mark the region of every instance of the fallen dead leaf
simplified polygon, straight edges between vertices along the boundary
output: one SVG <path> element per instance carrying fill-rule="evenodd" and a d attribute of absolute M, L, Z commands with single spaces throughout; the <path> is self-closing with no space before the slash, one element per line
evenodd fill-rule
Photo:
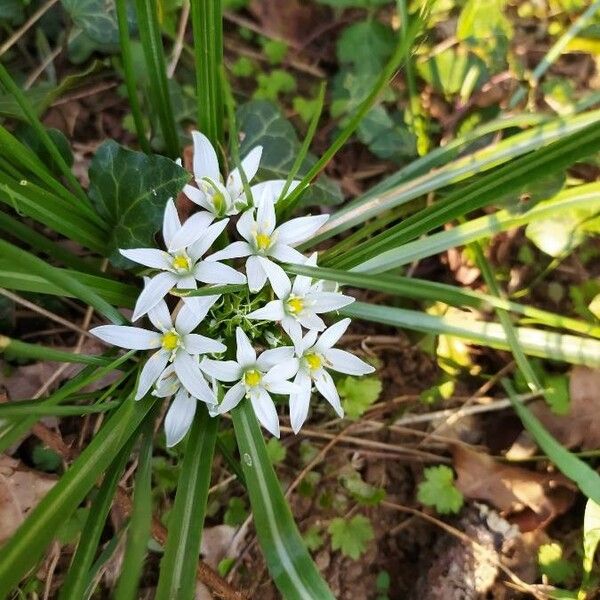
<path fill-rule="evenodd" d="M 598 417 L 600 410 L 600 370 L 577 366 L 571 371 L 569 384 L 570 402 L 570 408 L 568 413 L 564 415 L 558 415 L 552 412 L 544 400 L 532 402 L 529 407 L 534 414 L 557 440 L 567 448 L 596 449 L 600 447 L 600 421 Z"/>
<path fill-rule="evenodd" d="M 21 461 L 2 455 L 0 459 L 0 545 L 10 538 L 29 513 L 55 484 L 57 477 L 26 468 Z"/>
<path fill-rule="evenodd" d="M 521 531 L 531 531 L 545 526 L 555 518 L 566 511 L 571 505 L 575 497 L 576 488 L 570 481 L 559 474 L 545 474 L 510 465 L 503 464 L 484 454 L 475 452 L 462 446 L 455 446 L 453 451 L 454 467 L 457 473 L 457 486 L 466 498 L 488 502 L 520 526 Z"/>

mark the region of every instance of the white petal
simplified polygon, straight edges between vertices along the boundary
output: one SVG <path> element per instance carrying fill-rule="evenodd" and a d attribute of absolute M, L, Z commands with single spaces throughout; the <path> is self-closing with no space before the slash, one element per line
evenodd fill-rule
<path fill-rule="evenodd" d="M 311 330 L 302 338 L 294 342 L 296 349 L 296 353 L 300 356 L 310 348 L 314 346 L 318 336 L 318 332 L 315 330 Z"/>
<path fill-rule="evenodd" d="M 314 312 L 306 311 L 298 316 L 298 320 L 301 325 L 307 329 L 321 331 L 325 329 L 325 324 L 321 318 L 317 316 Z"/>
<path fill-rule="evenodd" d="M 314 295 L 314 302 L 311 306 L 312 310 L 317 313 L 322 313 L 337 310 L 352 303 L 355 299 L 352 297 L 337 293 L 331 292 L 321 292 Z"/>
<path fill-rule="evenodd" d="M 209 404 L 216 404 L 216 397 L 214 393 L 208 385 L 200 369 L 198 361 L 184 351 L 178 351 L 173 362 L 176 374 L 183 385 L 192 396 Z"/>
<path fill-rule="evenodd" d="M 241 237 L 245 239 L 249 243 L 252 239 L 252 232 L 257 229 L 257 225 L 254 218 L 254 210 L 246 210 L 239 218 L 236 224 L 236 228 Z"/>
<path fill-rule="evenodd" d="M 301 390 L 297 393 L 291 395 L 289 400 L 290 410 L 290 423 L 293 430 L 296 435 L 306 420 L 308 413 L 310 402 L 312 383 L 310 376 L 304 372 L 299 372 L 294 381 L 295 385 Z"/>
<path fill-rule="evenodd" d="M 271 393 L 282 395 L 290 395 L 298 393 L 299 390 L 293 382 L 285 380 L 281 380 L 267 381 L 263 378 L 264 385 L 265 389 Z"/>
<path fill-rule="evenodd" d="M 128 326 L 106 325 L 91 328 L 90 333 L 109 344 L 123 348 L 138 350 L 146 350 L 160 347 L 161 343 L 161 335 L 156 332 L 137 327 Z"/>
<path fill-rule="evenodd" d="M 299 368 L 299 362 L 297 358 L 290 357 L 273 366 L 272 366 L 263 378 L 264 382 L 271 384 L 277 381 L 281 381 L 289 379 L 294 376 L 295 376 Z"/>
<path fill-rule="evenodd" d="M 271 286 L 278 298 L 282 299 L 287 297 L 291 291 L 291 282 L 285 271 L 280 266 L 265 258 L 259 256 L 258 259 L 270 282 Z"/>
<path fill-rule="evenodd" d="M 211 284 L 241 284 L 246 283 L 246 277 L 241 273 L 229 266 L 215 261 L 202 261 L 195 266 L 194 271 L 194 277 L 201 282 Z"/>
<path fill-rule="evenodd" d="M 220 297 L 217 295 L 203 296 L 184 298 L 183 305 L 176 318 L 175 323 L 175 328 L 179 334 L 186 334 L 191 332 L 200 324 L 216 301 Z"/>
<path fill-rule="evenodd" d="M 243 330 L 239 327 L 236 328 L 236 341 L 237 345 L 236 352 L 237 363 L 243 368 L 256 364 L 256 353 L 249 339 Z"/>
<path fill-rule="evenodd" d="M 287 334 L 292 340 L 300 340 L 302 337 L 302 329 L 300 324 L 296 318 L 287 314 L 281 321 L 281 325 L 284 330 Z"/>
<path fill-rule="evenodd" d="M 218 353 L 225 352 L 228 348 L 222 343 L 200 334 L 187 334 L 183 337 L 183 341 L 186 352 L 193 355 Z"/>
<path fill-rule="evenodd" d="M 277 229 L 278 236 L 278 241 L 284 244 L 294 246 L 311 238 L 322 226 L 328 219 L 330 215 L 319 215 L 296 218 L 284 223 Z"/>
<path fill-rule="evenodd" d="M 351 320 L 350 318 L 345 318 L 332 325 L 322 333 L 317 342 L 315 348 L 320 351 L 323 351 L 328 349 L 335 345 L 345 332 L 350 324 Z"/>
<path fill-rule="evenodd" d="M 197 289 L 196 279 L 190 274 L 186 275 L 179 275 L 179 279 L 176 287 L 179 289 Z"/>
<path fill-rule="evenodd" d="M 353 354 L 343 350 L 332 348 L 325 351 L 324 356 L 330 364 L 329 368 L 342 373 L 352 375 L 363 375 L 374 372 L 375 368 Z"/>
<path fill-rule="evenodd" d="M 219 414 L 223 414 L 229 411 L 237 406 L 245 394 L 245 387 L 240 381 L 227 391 L 221 403 L 218 408 Z"/>
<path fill-rule="evenodd" d="M 168 253 L 158 249 L 142 248 L 136 248 L 134 249 L 119 249 L 120 254 L 132 261 L 148 267 L 163 270 L 171 268 L 171 258 Z"/>
<path fill-rule="evenodd" d="M 172 238 L 171 242 L 168 247 L 169 252 L 175 252 L 190 246 L 205 235 L 208 227 L 214 219 L 214 215 L 207 211 L 200 211 L 190 216 Z"/>
<path fill-rule="evenodd" d="M 155 382 L 161 375 L 167 365 L 169 358 L 169 353 L 161 348 L 160 350 L 154 353 L 147 361 L 141 371 L 135 396 L 135 400 L 139 400 L 145 396 Z"/>
<path fill-rule="evenodd" d="M 212 245 L 226 227 L 230 219 L 223 219 L 216 222 L 209 226 L 204 232 L 201 238 L 188 248 L 188 254 L 193 261 L 197 261 Z"/>
<path fill-rule="evenodd" d="M 171 316 L 167 305 L 165 301 L 161 299 L 153 308 L 148 311 L 148 318 L 157 330 L 164 332 L 173 327 Z"/>
<path fill-rule="evenodd" d="M 306 259 L 304 255 L 290 246 L 277 241 L 268 251 L 269 255 L 275 258 L 282 263 L 299 264 L 304 264 Z"/>
<path fill-rule="evenodd" d="M 257 217 L 256 221 L 260 232 L 271 235 L 275 229 L 276 223 L 276 217 L 274 205 L 274 199 L 265 197 L 263 195 L 263 200 L 257 206 Z"/>
<path fill-rule="evenodd" d="M 249 290 L 254 293 L 260 291 L 264 286 L 267 280 L 267 276 L 259 260 L 259 257 L 252 255 L 254 256 L 249 256 L 246 262 L 246 273 Z"/>
<path fill-rule="evenodd" d="M 236 361 L 222 361 L 205 358 L 200 363 L 201 369 L 210 376 L 220 381 L 227 382 L 238 381 L 242 375 L 242 370 Z"/>
<path fill-rule="evenodd" d="M 187 433 L 192 423 L 196 410 L 197 404 L 197 400 L 189 395 L 183 388 L 176 395 L 167 412 L 164 423 L 166 438 L 166 446 L 171 447 L 175 445 L 183 439 Z"/>
<path fill-rule="evenodd" d="M 277 180 L 270 180 L 253 185 L 251 189 L 255 206 L 258 206 L 260 202 L 262 202 L 265 197 L 275 203 L 279 200 L 286 182 L 287 180 L 279 179 Z M 293 180 L 288 190 L 286 196 L 290 194 L 298 185 L 299 181 Z"/>
<path fill-rule="evenodd" d="M 279 364 L 292 358 L 294 354 L 294 348 L 291 346 L 284 346 L 266 350 L 261 353 L 257 360 L 257 366 L 262 371 L 266 371 Z M 286 378 L 292 377 L 291 376 L 285 377 Z"/>
<path fill-rule="evenodd" d="M 172 288 L 177 284 L 178 278 L 170 272 L 161 272 L 148 280 L 136 303 L 132 319 L 134 322 L 159 303 Z"/>
<path fill-rule="evenodd" d="M 225 248 L 205 258 L 206 261 L 220 261 L 220 260 L 250 256 L 253 252 L 253 250 L 247 242 L 237 241 L 232 243 Z"/>
<path fill-rule="evenodd" d="M 279 422 L 277 412 L 274 404 L 269 394 L 265 390 L 261 390 L 259 395 L 252 395 L 250 399 L 256 416 L 265 429 L 276 437 L 280 436 Z"/>
<path fill-rule="evenodd" d="M 220 180 L 219 164 L 216 152 L 209 140 L 205 135 L 197 131 L 192 131 L 194 149 L 193 158 L 193 171 L 196 179 L 200 179 L 204 177 L 208 177 L 216 181 Z"/>
<path fill-rule="evenodd" d="M 285 314 L 282 300 L 273 300 L 265 305 L 265 306 L 246 315 L 246 318 L 255 320 L 278 321 L 283 320 Z"/>
<path fill-rule="evenodd" d="M 292 288 L 292 292 L 297 295 L 301 295 L 302 296 L 308 293 L 309 289 L 311 288 L 312 278 L 308 276 L 304 276 L 298 275 L 295 279 Z M 305 260 L 304 265 L 313 267 L 317 265 L 317 252 L 315 252 Z"/>
<path fill-rule="evenodd" d="M 198 205 L 212 213 L 214 211 L 214 207 L 211 202 L 206 192 L 190 185 L 186 184 L 183 189 L 183 193 L 193 202 Z"/>
<path fill-rule="evenodd" d="M 176 206 L 172 198 L 170 198 L 166 204 L 163 220 L 163 225 L 162 229 L 163 239 L 165 246 L 169 247 L 172 239 L 175 234 L 179 229 L 181 225 Z"/>
<path fill-rule="evenodd" d="M 241 160 L 241 167 L 248 182 L 252 180 L 258 170 L 262 152 L 262 146 L 256 146 Z M 240 196 L 243 191 L 243 185 L 240 173 L 236 167 L 229 175 L 227 188 L 234 199 Z"/>
<path fill-rule="evenodd" d="M 331 376 L 325 370 L 321 370 L 320 375 L 314 379 L 315 385 L 319 391 L 332 406 L 340 418 L 343 417 L 344 413 L 341 404 L 338 392 Z"/>

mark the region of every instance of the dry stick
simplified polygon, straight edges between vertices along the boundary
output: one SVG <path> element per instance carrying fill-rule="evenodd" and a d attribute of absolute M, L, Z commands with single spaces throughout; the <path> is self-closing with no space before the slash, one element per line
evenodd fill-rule
<path fill-rule="evenodd" d="M 38 19 L 59 0 L 48 0 L 45 4 L 40 7 L 23 25 L 7 39 L 5 43 L 0 46 L 0 57 L 21 38 Z"/>
<path fill-rule="evenodd" d="M 52 558 L 46 575 L 46 579 L 44 587 L 43 600 L 48 600 L 50 596 L 51 588 L 54 574 L 61 555 L 60 550 L 60 544 L 55 541 L 52 545 Z"/>
<path fill-rule="evenodd" d="M 26 90 L 30 89 L 31 87 L 48 66 L 55 60 L 65 47 L 62 45 L 60 45 L 48 55 L 42 62 L 31 74 L 23 85 L 23 89 Z"/>
<path fill-rule="evenodd" d="M 433 524 L 465 543 L 470 545 L 481 553 L 484 559 L 495 565 L 507 575 L 522 591 L 526 591 L 536 598 L 543 600 L 547 598 L 545 595 L 540 595 L 536 589 L 522 580 L 499 560 L 491 556 L 489 550 L 458 529 L 423 512 L 413 508 L 384 500 L 381 505 L 397 511 L 410 514 Z"/>
<path fill-rule="evenodd" d="M 52 312 L 33 303 L 19 295 L 0 287 L 0 295 L 4 296 L 15 302 L 67 328 L 76 332 L 82 336 L 93 337 L 87 330 L 82 328 Z"/>
<path fill-rule="evenodd" d="M 185 0 L 183 5 L 179 23 L 177 35 L 172 52 L 172 58 L 167 70 L 167 76 L 169 79 L 173 77 L 184 46 L 184 40 L 190 13 L 190 4 L 189 0 Z"/>

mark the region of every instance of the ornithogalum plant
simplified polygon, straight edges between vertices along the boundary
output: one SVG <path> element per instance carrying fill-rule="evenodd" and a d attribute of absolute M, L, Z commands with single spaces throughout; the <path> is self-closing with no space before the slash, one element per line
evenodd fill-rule
<path fill-rule="evenodd" d="M 5 127 L 0 127 L 0 226 L 11 238 L 0 241 L 0 285 L 9 289 L 74 298 L 107 322 L 90 331 L 109 346 L 101 356 L 70 353 L 0 336 L 0 348 L 20 357 L 83 363 L 83 370 L 44 399 L 16 406 L 0 404 L 0 450 L 15 444 L 44 415 L 108 413 L 96 435 L 0 551 L 0 596 L 6 597 L 37 564 L 61 525 L 88 498 L 92 505 L 59 597 L 68 600 L 90 597 L 96 584 L 100 537 L 121 476 L 134 450 L 139 456 L 128 530 L 114 540 L 126 539 L 122 573 L 116 588 L 117 600 L 136 599 L 152 523 L 150 477 L 156 419 L 163 411 L 167 445 L 185 444 L 175 499 L 170 515 L 156 594 L 158 600 L 193 598 L 201 538 L 215 446 L 249 492 L 254 524 L 272 578 L 286 599 L 323 600 L 333 597 L 302 541 L 266 452 L 265 435 L 280 435 L 280 418 L 287 415 L 296 434 L 322 398 L 340 418 L 343 412 L 334 379 L 336 372 L 359 376 L 375 370 L 372 365 L 336 346 L 354 318 L 427 333 L 452 335 L 473 343 L 511 351 L 531 389 L 544 394 L 527 356 L 578 364 L 600 366 L 600 328 L 594 323 L 569 318 L 504 298 L 479 243 L 496 233 L 575 210 L 584 223 L 600 209 L 600 184 L 572 185 L 525 208 L 511 202 L 530 186 L 600 149 L 600 111 L 590 111 L 556 120 L 498 119 L 410 163 L 365 194 L 329 213 L 316 207 L 311 215 L 302 202 L 326 164 L 350 137 L 396 71 L 410 58 L 412 43 L 422 24 L 418 16 L 402 28 L 394 53 L 376 83 L 318 160 L 304 161 L 325 100 L 322 87 L 306 138 L 283 179 L 259 180 L 261 154 L 270 149 L 259 144 L 241 150 L 234 102 L 221 69 L 222 33 L 220 1 L 191 2 L 198 109 L 191 174 L 180 165 L 182 133 L 173 115 L 155 1 L 136 0 L 137 27 L 147 67 L 150 109 L 158 130 L 149 135 L 137 91 L 125 0 L 117 0 L 122 66 L 142 153 L 108 141 L 98 149 L 89 171 L 90 188 L 84 190 L 19 87 L 0 64 L 0 83 L 11 94 L 52 162 L 52 167 Z M 404 275 L 403 266 L 458 246 L 471 246 L 490 293 L 478 293 Z M 593 469 L 558 445 L 515 396 L 515 410 L 546 453 L 592 499 L 600 503 L 600 479 Z M 397 298 L 443 303 L 457 308 L 447 317 L 398 306 Z M 83 387 L 117 370 L 118 378 L 85 405 L 73 399 Z M 88 250 L 86 259 L 48 238 L 48 229 Z M 360 290 L 373 290 L 391 297 L 383 305 L 354 301 Z M 234 455 L 218 444 L 218 434 L 232 425 L 238 449 Z M 503 141 L 474 150 L 468 145 L 494 132 L 507 134 Z M 197 208 L 184 221 L 176 200 L 186 196 Z M 476 319 L 468 309 L 490 312 L 486 319 Z M 411 202 L 433 196 L 434 203 Z M 31 223 L 44 224 L 41 233 Z"/>

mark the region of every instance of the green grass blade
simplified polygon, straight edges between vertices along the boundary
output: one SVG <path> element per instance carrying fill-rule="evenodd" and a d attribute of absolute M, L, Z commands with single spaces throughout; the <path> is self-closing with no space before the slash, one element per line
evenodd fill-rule
<path fill-rule="evenodd" d="M 384 252 L 355 266 L 352 270 L 358 272 L 381 273 L 445 251 L 451 248 L 462 246 L 481 239 L 491 237 L 498 233 L 519 227 L 538 220 L 544 219 L 579 209 L 600 211 L 600 183 L 593 183 L 572 188 L 561 193 L 550 200 L 539 203 L 523 213 L 508 209 L 463 223 L 450 230 L 440 232 L 425 236 Z"/>
<path fill-rule="evenodd" d="M 537 177 L 545 177 L 552 173 L 559 172 L 581 159 L 591 155 L 600 148 L 600 126 L 590 126 L 582 131 L 560 140 L 527 156 L 519 158 L 474 182 L 451 193 L 446 197 L 408 217 L 400 223 L 359 246 L 337 261 L 332 266 L 347 268 L 368 260 L 386 250 L 397 247 L 453 220 L 503 199 L 512 192 L 517 192 Z"/>
<path fill-rule="evenodd" d="M 217 294 L 227 294 L 236 293 L 247 288 L 246 284 L 223 284 L 225 285 L 205 286 L 199 289 L 187 288 L 182 288 L 180 289 L 174 288 L 170 293 L 175 296 L 180 297 L 198 297 L 209 296 Z"/>
<path fill-rule="evenodd" d="M 223 94 L 221 88 L 221 68 L 223 55 L 222 8 L 221 0 L 196 0 L 191 3 L 191 15 L 194 43 L 194 52 L 197 93 L 197 99 L 198 127 L 208 138 L 216 149 L 223 143 Z"/>
<path fill-rule="evenodd" d="M 5 88 L 9 94 L 13 96 L 40 140 L 53 159 L 74 192 L 82 203 L 89 205 L 89 201 L 83 189 L 62 156 L 60 152 L 46 131 L 25 95 L 17 84 L 13 80 L 4 66 L 0 62 L 0 82 Z"/>
<path fill-rule="evenodd" d="M 575 482 L 581 491 L 589 498 L 600 504 L 600 475 L 593 469 L 561 445 L 547 430 L 518 397 L 510 381 L 503 379 L 502 383 L 510 399 L 514 409 L 525 427 L 548 457 L 560 470 L 564 474 Z"/>
<path fill-rule="evenodd" d="M 180 156 L 180 145 L 172 106 L 170 98 L 166 70 L 166 65 L 158 18 L 158 4 L 153 0 L 136 0 L 137 20 L 140 38 L 143 49 L 149 80 L 149 86 L 152 103 L 157 113 L 167 153 L 172 159 Z"/>
<path fill-rule="evenodd" d="M 117 486 L 129 459 L 131 451 L 139 432 L 136 431 L 123 446 L 109 467 L 90 507 L 90 511 L 80 535 L 80 539 L 58 596 L 58 600 L 85 600 L 87 588 L 89 583 L 89 573 L 95 558 L 103 529 L 114 498 Z"/>
<path fill-rule="evenodd" d="M 152 463 L 154 424 L 153 420 L 148 420 L 144 427 L 135 482 L 132 512 L 127 532 L 127 537 L 121 571 L 114 594 L 114 600 L 136 600 L 138 596 L 138 589 L 150 535 L 152 516 Z"/>
<path fill-rule="evenodd" d="M 203 403 L 199 402 L 193 424 L 187 438 L 187 443 L 180 473 L 175 501 L 169 517 L 168 535 L 164 555 L 160 564 L 160 574 L 155 599 L 160 600 L 191 600 L 195 597 L 196 579 L 196 569 L 199 556 L 202 531 L 212 468 L 212 461 L 219 419 L 210 417 Z"/>
<path fill-rule="evenodd" d="M 467 179 L 538 148 L 600 122 L 600 109 L 572 117 L 553 120 L 494 144 L 446 164 L 440 162 L 448 156 L 440 150 L 433 152 L 399 171 L 397 176 L 392 176 L 377 186 L 376 190 L 356 199 L 334 213 L 310 244 L 315 245 L 391 209 L 402 205 L 436 190 Z M 452 147 L 452 151 L 461 149 Z"/>
<path fill-rule="evenodd" d="M 334 597 L 314 564 L 299 533 L 268 456 L 265 443 L 251 406 L 247 400 L 243 400 L 231 413 L 250 499 L 257 535 L 271 575 L 281 594 L 287 600 L 333 600 Z"/>
<path fill-rule="evenodd" d="M 79 281 L 69 275 L 67 271 L 61 270 L 51 266 L 34 255 L 0 239 L 0 254 L 6 259 L 12 261 L 14 265 L 24 271 L 38 276 L 71 293 L 80 300 L 95 308 L 98 312 L 114 323 L 122 324 L 127 321 L 118 311 L 95 292 Z"/>
<path fill-rule="evenodd" d="M 145 153 L 149 154 L 151 150 L 146 131 L 139 100 L 136 83 L 135 70 L 131 46 L 128 18 L 127 17 L 127 0 L 116 0 L 116 10 L 118 25 L 121 57 L 124 75 L 124 79 L 127 91 L 130 107 L 140 146 Z"/>
<path fill-rule="evenodd" d="M 0 597 L 5 597 L 36 564 L 43 554 L 44 550 L 54 537 L 58 528 L 73 512 L 86 496 L 123 446 L 148 413 L 152 406 L 152 400 L 148 399 L 136 402 L 129 398 L 103 426 L 90 443 L 57 483 L 31 512 L 13 536 L 0 550 Z"/>
<path fill-rule="evenodd" d="M 45 416 L 76 416 L 110 411 L 119 406 L 121 402 L 115 401 L 105 402 L 97 404 L 87 405 L 46 406 L 43 400 L 20 400 L 16 402 L 0 404 L 0 419 L 5 419 L 28 416 L 32 416 L 38 419 Z"/>
<path fill-rule="evenodd" d="M 511 350 L 503 328 L 500 324 L 481 321 L 471 318 L 468 314 L 453 316 L 435 316 L 418 311 L 387 306 L 356 302 L 340 310 L 340 313 L 346 316 L 436 335 L 446 334 L 485 346 L 503 350 Z M 518 341 L 526 354 L 546 359 L 595 367 L 600 366 L 600 342 L 592 339 L 523 327 L 518 327 L 516 331 Z"/>
<path fill-rule="evenodd" d="M 133 286 L 103 277 L 66 269 L 53 268 L 56 270 L 81 283 L 109 303 L 120 307 L 133 308 L 136 299 L 139 294 L 139 290 Z M 77 297 L 74 293 L 70 292 L 38 275 L 22 272 L 10 260 L 0 259 L 0 287 L 17 291 L 24 291 L 70 297 Z"/>
<path fill-rule="evenodd" d="M 371 275 L 346 271 L 301 265 L 286 265 L 285 270 L 289 273 L 308 276 L 358 288 L 377 291 L 401 297 L 432 302 L 441 302 L 458 307 L 471 307 L 483 310 L 498 308 L 510 311 L 542 324 L 553 327 L 567 329 L 574 332 L 600 338 L 600 326 L 518 303 L 492 295 L 461 288 L 442 283 L 394 275 Z"/>

